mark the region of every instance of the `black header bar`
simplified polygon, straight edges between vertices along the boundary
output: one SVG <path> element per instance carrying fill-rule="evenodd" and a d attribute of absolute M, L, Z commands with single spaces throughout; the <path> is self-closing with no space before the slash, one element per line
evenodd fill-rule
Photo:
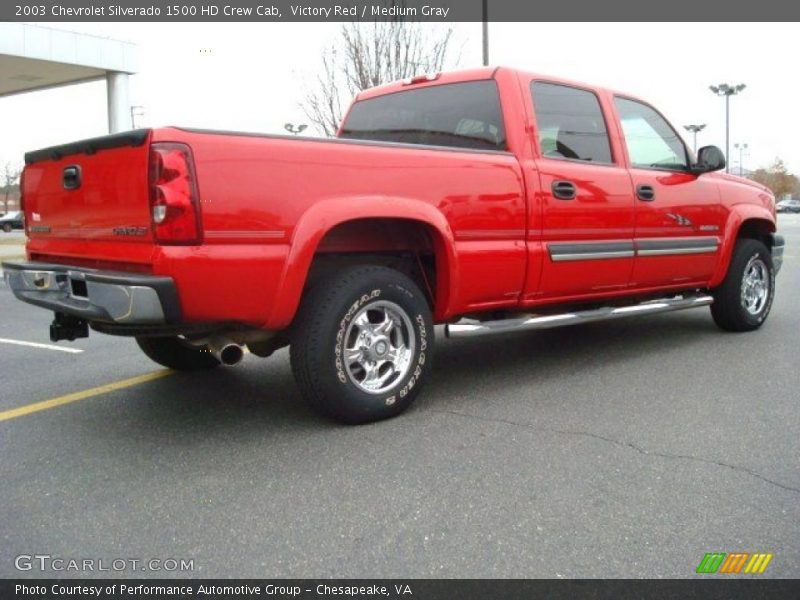
<path fill-rule="evenodd" d="M 676 21 L 691 22 L 800 21 L 800 4 L 783 0 L 761 0 L 755 3 L 731 2 L 724 0 L 671 0 L 667 2 L 651 2 L 640 0 L 487 0 L 485 15 L 483 0 L 115 0 L 3 0 L 0 4 L 0 21 L 51 22 L 91 21 L 128 22 L 182 21 L 213 22 L 335 22 L 389 20 L 397 19 L 421 22 L 479 22 L 485 20 L 503 22 L 589 21 L 594 22 Z M 599 28 L 598 37 L 604 33 Z"/>
<path fill-rule="evenodd" d="M 746 578 L 706 578 L 699 576 L 691 579 L 673 580 L 456 580 L 449 579 L 363 580 L 253 580 L 194 580 L 178 579 L 170 580 L 118 579 L 0 580 L 0 597 L 6 600 L 83 600 L 90 598 L 101 600 L 189 600 L 197 598 L 211 600 L 285 600 L 370 599 L 445 600 L 500 599 L 507 600 L 567 598 L 571 599 L 620 600 L 651 598 L 665 599 L 732 600 L 741 598 L 754 599 L 795 599 L 800 597 L 800 582 L 796 580 L 774 580 Z"/>

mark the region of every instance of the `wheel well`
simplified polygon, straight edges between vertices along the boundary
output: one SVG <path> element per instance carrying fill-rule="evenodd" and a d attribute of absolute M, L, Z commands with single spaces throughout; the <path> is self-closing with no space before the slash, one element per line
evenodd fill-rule
<path fill-rule="evenodd" d="M 435 228 L 423 222 L 406 219 L 388 218 L 366 218 L 344 222 L 328 231 L 317 247 L 305 285 L 306 289 L 322 277 L 344 266 L 360 264 L 375 264 L 395 269 L 409 276 L 425 294 L 432 308 L 436 307 L 437 295 L 437 267 L 437 262 L 445 259 L 438 250 L 441 239 Z"/>
<path fill-rule="evenodd" d="M 774 226 L 770 221 L 763 219 L 750 219 L 743 222 L 740 227 L 737 234 L 737 238 L 745 238 L 758 240 L 762 242 L 770 249 L 773 242 L 772 234 L 774 231 Z"/>

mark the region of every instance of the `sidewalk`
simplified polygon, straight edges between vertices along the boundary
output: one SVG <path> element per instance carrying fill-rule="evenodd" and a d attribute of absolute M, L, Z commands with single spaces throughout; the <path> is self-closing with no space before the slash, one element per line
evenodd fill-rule
<path fill-rule="evenodd" d="M 23 259 L 25 254 L 24 246 L 26 237 L 21 233 L 14 232 L 9 234 L 0 234 L 0 261 L 5 260 Z"/>

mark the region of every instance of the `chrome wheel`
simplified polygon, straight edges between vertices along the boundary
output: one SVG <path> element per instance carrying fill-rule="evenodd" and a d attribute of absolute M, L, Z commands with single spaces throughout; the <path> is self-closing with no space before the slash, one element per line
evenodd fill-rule
<path fill-rule="evenodd" d="M 748 262 L 744 270 L 744 274 L 741 287 L 741 302 L 746 311 L 752 315 L 758 315 L 763 309 L 767 302 L 769 296 L 770 278 L 769 269 L 762 259 L 757 256 L 753 256 Z"/>
<path fill-rule="evenodd" d="M 370 394 L 383 394 L 401 382 L 409 371 L 414 354 L 416 341 L 411 320 L 404 310 L 397 304 L 387 301 L 376 301 L 363 306 L 350 323 L 345 334 L 344 361 L 349 379 L 361 390 Z"/>

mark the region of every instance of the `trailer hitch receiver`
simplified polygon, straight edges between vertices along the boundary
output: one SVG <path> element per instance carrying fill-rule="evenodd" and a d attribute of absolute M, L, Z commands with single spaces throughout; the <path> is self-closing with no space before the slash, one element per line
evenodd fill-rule
<path fill-rule="evenodd" d="M 75 339 L 88 337 L 89 331 L 87 322 L 74 316 L 68 315 L 64 313 L 55 312 L 55 317 L 50 326 L 50 337 L 51 341 L 56 342 L 62 340 L 74 341 Z"/>

